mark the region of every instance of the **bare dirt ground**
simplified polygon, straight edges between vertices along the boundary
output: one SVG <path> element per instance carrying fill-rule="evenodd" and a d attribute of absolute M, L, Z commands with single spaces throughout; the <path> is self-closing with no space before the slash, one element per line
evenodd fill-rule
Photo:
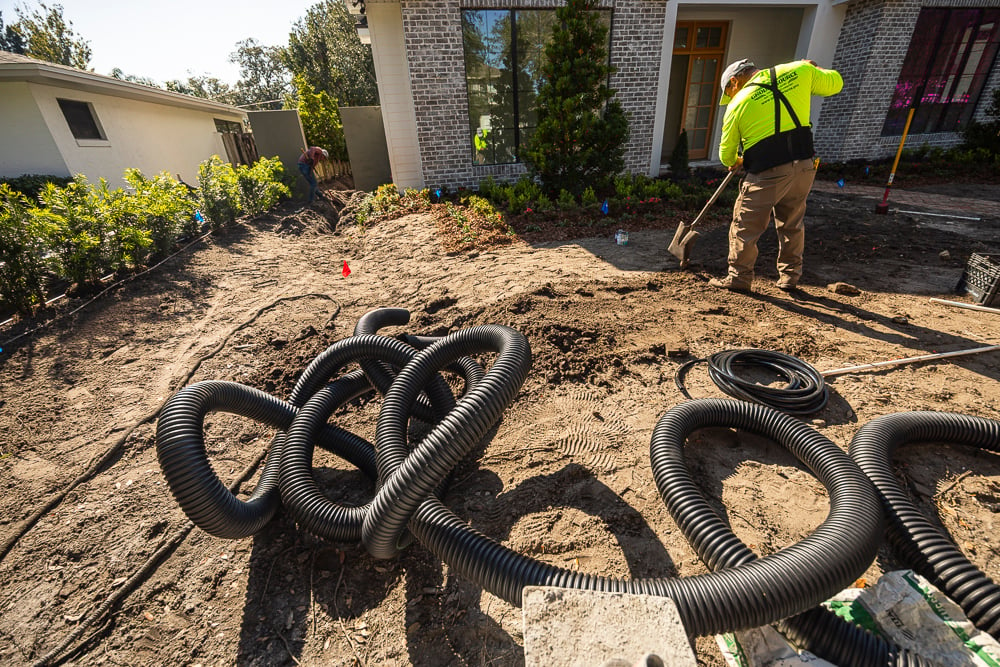
<path fill-rule="evenodd" d="M 520 552 L 560 566 L 618 577 L 690 575 L 706 571 L 669 516 L 654 486 L 648 454 L 651 431 L 663 412 L 684 400 L 673 379 L 681 363 L 727 349 L 752 347 L 786 352 L 822 370 L 998 343 L 1000 315 L 933 304 L 928 297 L 970 301 L 953 291 L 970 252 L 1000 252 L 1000 218 L 969 222 L 901 214 L 875 216 L 871 201 L 814 192 L 810 200 L 804 290 L 790 295 L 774 288 L 774 230 L 763 238 L 754 294 L 713 291 L 706 279 L 725 272 L 725 224 L 706 229 L 692 252 L 700 264 L 685 272 L 665 250 L 677 221 L 661 221 L 660 229 L 633 229 L 625 247 L 606 237 L 512 245 L 488 251 L 448 253 L 429 216 L 413 215 L 369 227 L 337 224 L 333 206 L 289 206 L 216 235 L 152 272 L 111 291 L 78 312 L 6 346 L 0 360 L 0 665 L 32 664 L 70 640 L 56 661 L 77 665 L 518 665 L 524 660 L 520 610 L 457 575 L 418 543 L 393 560 L 376 561 L 358 544 L 329 543 L 310 536 L 282 514 L 254 537 L 231 541 L 184 529 L 187 520 L 167 489 L 156 458 L 154 416 L 163 402 L 182 385 L 209 379 L 237 381 L 285 399 L 298 374 L 327 346 L 350 335 L 360 316 L 380 306 L 409 309 L 411 322 L 383 332 L 440 335 L 477 324 L 508 324 L 530 339 L 533 369 L 494 437 L 456 470 L 444 501 L 476 529 Z M 737 534 L 760 555 L 773 552 L 808 535 L 829 511 L 825 490 L 788 452 L 761 438 L 723 428 L 696 433 L 686 449 L 705 490 Z M 859 426 L 880 415 L 909 410 L 941 410 L 1000 419 L 1000 356 L 991 353 L 830 378 L 830 404 L 805 420 L 845 449 Z M 1000 505 L 1000 461 L 993 455 L 931 442 L 906 448 L 896 460 L 917 501 L 946 528 L 971 560 L 995 580 L 1000 573 L 997 510 Z M 248 419 L 211 417 L 206 442 L 216 472 L 228 484 L 262 454 L 274 431 Z M 316 453 L 317 476 L 333 497 L 360 504 L 374 493 L 369 481 L 330 454 Z M 338 413 L 336 423 L 367 438 L 373 437 L 378 399 Z M 700 364 L 686 376 L 694 398 L 723 396 Z M 899 563 L 885 547 L 864 576 L 870 582 Z M 699 664 L 723 665 L 713 638 L 696 643 Z M 16 323 L 0 330 L 0 342 L 21 333 L 33 323 Z M 836 294 L 826 286 L 839 281 L 858 287 L 859 294 Z M 255 475 L 240 490 L 252 492 Z"/>

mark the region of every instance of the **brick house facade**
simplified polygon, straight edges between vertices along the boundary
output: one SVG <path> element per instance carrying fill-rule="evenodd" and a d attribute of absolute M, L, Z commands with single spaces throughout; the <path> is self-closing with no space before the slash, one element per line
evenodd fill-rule
<path fill-rule="evenodd" d="M 815 128 L 816 151 L 827 161 L 839 161 L 882 158 L 896 154 L 901 135 L 882 136 L 882 128 L 921 8 L 927 7 L 946 8 L 1000 7 L 998 0 L 859 0 L 848 5 L 832 66 L 842 74 L 846 85 L 840 94 L 825 101 L 822 116 Z M 961 143 L 961 135 L 955 132 L 908 135 L 905 146 L 951 147 Z M 1000 69 L 994 64 L 973 117 L 982 123 L 993 90 L 1000 86 Z"/>
<path fill-rule="evenodd" d="M 459 5 L 446 0 L 402 2 L 403 31 L 408 49 L 408 62 L 414 108 L 422 110 L 417 115 L 417 135 L 425 184 L 440 187 L 475 187 L 489 175 L 500 181 L 515 178 L 524 172 L 523 164 L 475 165 L 470 161 L 469 138 L 465 131 L 467 107 L 465 71 L 463 55 L 461 9 L 555 8 L 559 5 L 549 0 L 470 0 Z M 656 91 L 666 4 L 662 1 L 641 1 L 615 5 L 608 0 L 598 5 L 614 11 L 611 64 L 618 69 L 611 84 L 630 119 L 631 132 L 626 154 L 626 170 L 643 173 L 648 167 L 648 146 L 652 143 L 655 100 L 650 95 Z"/>
<path fill-rule="evenodd" d="M 667 85 L 676 22 L 707 17 L 730 22 L 726 61 L 749 56 L 761 63 L 808 57 L 842 72 L 846 84 L 841 94 L 816 103 L 812 116 L 818 153 L 827 161 L 882 158 L 894 154 L 900 137 L 882 136 L 882 129 L 917 19 L 923 7 L 999 7 L 1000 0 L 812 0 L 804 5 L 767 2 L 728 5 L 660 0 L 599 0 L 598 7 L 612 10 L 610 61 L 616 71 L 610 82 L 630 119 L 630 135 L 625 154 L 627 171 L 657 176 L 666 157 L 661 146 L 665 131 L 664 99 L 685 94 L 683 87 Z M 472 158 L 462 26 L 462 9 L 556 9 L 560 0 L 367 0 L 368 16 L 394 182 L 401 187 L 477 188 L 486 177 L 510 182 L 525 172 L 524 164 L 475 164 Z M 908 140 L 907 145 L 951 146 L 960 142 L 960 135 L 953 133 L 921 134 Z M 1000 72 L 993 67 L 975 114 L 981 121 L 992 90 L 1000 85 Z M 715 120 L 709 162 L 717 155 L 722 113 Z M 784 30 L 769 33 L 769 20 L 777 10 L 787 22 Z"/>

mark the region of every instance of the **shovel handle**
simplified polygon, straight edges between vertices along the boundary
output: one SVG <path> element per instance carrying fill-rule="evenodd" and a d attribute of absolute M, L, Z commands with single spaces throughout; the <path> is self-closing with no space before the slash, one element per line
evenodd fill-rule
<path fill-rule="evenodd" d="M 735 171 L 729 171 L 715 191 L 691 224 L 692 227 L 698 223 L 705 213 L 718 198 L 721 193 L 735 174 Z"/>

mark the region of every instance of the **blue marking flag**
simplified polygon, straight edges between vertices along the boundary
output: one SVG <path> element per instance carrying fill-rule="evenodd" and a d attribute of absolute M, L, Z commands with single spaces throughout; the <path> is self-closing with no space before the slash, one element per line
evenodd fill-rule
<path fill-rule="evenodd" d="M 601 212 L 606 215 L 608 214 L 609 208 L 607 199 L 605 199 L 601 206 Z"/>
<path fill-rule="evenodd" d="M 843 188 L 845 185 L 845 180 L 843 177 L 836 182 L 839 187 Z"/>

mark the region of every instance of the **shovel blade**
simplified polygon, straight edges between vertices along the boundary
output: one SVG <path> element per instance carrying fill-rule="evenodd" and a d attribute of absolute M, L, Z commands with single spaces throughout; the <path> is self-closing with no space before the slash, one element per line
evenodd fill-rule
<path fill-rule="evenodd" d="M 691 247 L 699 234 L 696 230 L 692 229 L 692 225 L 681 222 L 678 227 L 671 243 L 668 247 L 668 251 L 673 255 L 679 259 L 681 268 L 685 268 L 689 262 Z"/>

